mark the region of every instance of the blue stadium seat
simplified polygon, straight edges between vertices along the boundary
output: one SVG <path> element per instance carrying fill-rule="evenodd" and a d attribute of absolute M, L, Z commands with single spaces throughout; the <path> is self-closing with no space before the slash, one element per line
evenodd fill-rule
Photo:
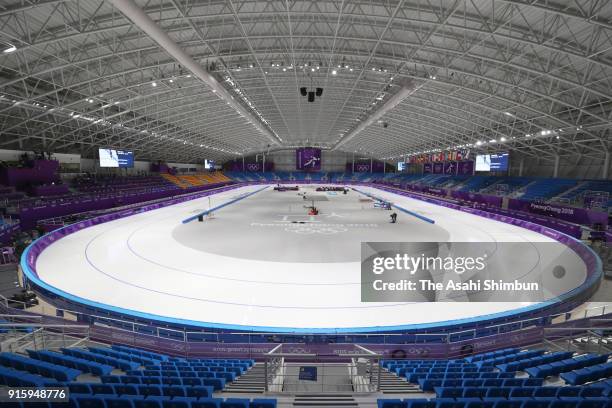
<path fill-rule="evenodd" d="M 186 396 L 190 397 L 201 398 L 208 398 L 212 397 L 214 391 L 212 387 L 202 386 L 196 386 L 194 387 L 185 387 L 186 389 Z"/>
<path fill-rule="evenodd" d="M 111 398 L 105 398 L 105 400 L 106 408 L 134 408 L 133 403 L 131 399 Z"/>
<path fill-rule="evenodd" d="M 185 397 L 186 395 L 185 388 L 182 386 L 169 385 L 171 386 L 162 386 L 162 394 L 163 396 L 174 397 Z"/>
<path fill-rule="evenodd" d="M 139 395 L 148 396 L 161 396 L 162 394 L 162 390 L 160 386 L 154 385 L 139 385 L 138 388 Z"/>
<path fill-rule="evenodd" d="M 162 403 L 162 407 L 165 408 L 190 408 L 192 403 L 192 402 L 196 401 L 196 399 L 188 397 L 176 397 L 169 400 L 164 400 Z"/>
<path fill-rule="evenodd" d="M 136 386 L 135 385 L 123 384 L 118 384 L 113 387 L 116 394 L 121 396 L 124 395 L 138 395 L 138 390 Z"/>
<path fill-rule="evenodd" d="M 276 408 L 277 406 L 277 400 L 275 399 L 271 399 L 255 398 L 249 403 L 249 408 Z"/>
<path fill-rule="evenodd" d="M 522 408 L 548 408 L 550 404 L 555 399 L 540 399 L 536 400 L 530 401 L 525 401 L 522 406 Z"/>
<path fill-rule="evenodd" d="M 222 399 L 214 398 L 201 398 L 197 400 L 199 401 L 192 402 L 191 407 L 192 408 L 220 408 L 220 406 Z"/>
<path fill-rule="evenodd" d="M 403 401 L 407 403 L 407 408 L 434 408 L 436 407 L 436 403 L 434 400 L 420 399 L 406 399 Z"/>
<path fill-rule="evenodd" d="M 221 408 L 249 408 L 249 401 L 248 399 L 240 398 L 229 398 L 222 402 L 221 403 Z"/>
<path fill-rule="evenodd" d="M 379 399 L 378 398 L 377 403 L 378 408 L 406 408 L 407 406 L 406 402 L 403 401 L 399 399 Z"/>
<path fill-rule="evenodd" d="M 558 389 L 557 396 L 558 398 L 565 397 L 577 397 L 579 396 L 581 391 L 581 387 L 575 386 L 567 386 L 565 387 L 561 387 Z"/>
<path fill-rule="evenodd" d="M 161 401 L 160 401 L 153 399 L 146 399 L 142 400 L 137 400 L 133 401 L 134 408 L 162 408 Z"/>
<path fill-rule="evenodd" d="M 79 408 L 106 408 L 105 405 L 104 401 L 102 398 L 94 396 L 84 397 L 85 396 L 80 396 L 76 398 Z"/>

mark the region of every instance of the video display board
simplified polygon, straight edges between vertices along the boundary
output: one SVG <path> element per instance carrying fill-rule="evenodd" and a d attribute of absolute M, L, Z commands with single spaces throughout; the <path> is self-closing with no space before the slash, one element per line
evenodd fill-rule
<path fill-rule="evenodd" d="M 100 167 L 123 168 L 132 168 L 134 165 L 134 157 L 133 152 L 129 151 L 122 150 L 108 149 L 104 149 L 100 148 L 99 151 Z"/>
<path fill-rule="evenodd" d="M 489 154 L 477 155 L 475 164 L 476 168 L 476 171 L 483 172 L 494 172 L 507 171 L 508 169 L 509 155 L 506 151 L 505 153 Z"/>

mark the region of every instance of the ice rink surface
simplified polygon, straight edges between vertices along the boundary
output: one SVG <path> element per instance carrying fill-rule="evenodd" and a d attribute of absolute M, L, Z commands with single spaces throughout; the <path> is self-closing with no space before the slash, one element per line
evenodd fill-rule
<path fill-rule="evenodd" d="M 114 307 L 153 315 L 158 318 L 177 319 L 234 328 L 274 329 L 293 328 L 301 329 L 366 328 L 426 324 L 478 317 L 517 309 L 531 303 L 445 303 L 362 303 L 360 299 L 360 245 L 362 241 L 537 242 L 549 242 L 549 238 L 525 229 L 368 187 L 357 187 L 363 192 L 375 195 L 435 221 L 433 225 L 398 211 L 398 224 L 389 224 L 389 211 L 376 208 L 359 193 L 319 193 L 311 186 L 300 186 L 300 192 L 317 199 L 314 204 L 321 210 L 318 216 L 308 216 L 306 207 L 312 203 L 294 191 L 276 192 L 270 187 L 214 212 L 212 218 L 199 222 L 181 223 L 188 218 L 263 187 L 249 186 L 87 228 L 65 237 L 45 249 L 38 258 L 36 266 L 39 277 L 49 285 L 83 299 Z M 586 277 L 586 268 L 577 255 L 571 262 L 573 281 L 568 283 L 568 290 L 579 285 Z"/>

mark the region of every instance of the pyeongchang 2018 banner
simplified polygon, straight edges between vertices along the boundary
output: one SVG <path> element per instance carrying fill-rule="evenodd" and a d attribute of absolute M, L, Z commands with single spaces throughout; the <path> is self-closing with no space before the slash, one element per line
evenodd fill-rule
<path fill-rule="evenodd" d="M 321 149 L 315 148 L 300 148 L 296 150 L 296 170 L 317 171 L 321 170 Z"/>

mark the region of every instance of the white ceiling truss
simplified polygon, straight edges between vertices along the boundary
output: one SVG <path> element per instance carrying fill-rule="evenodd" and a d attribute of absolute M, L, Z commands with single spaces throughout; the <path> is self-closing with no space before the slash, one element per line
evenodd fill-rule
<path fill-rule="evenodd" d="M 225 160 L 284 146 L 321 146 L 392 160 L 411 154 L 468 146 L 476 150 L 513 150 L 542 160 L 554 160 L 555 156 L 600 159 L 610 148 L 612 116 L 612 2 L 605 0 L 446 0 L 333 1 L 139 0 L 134 2 L 193 60 L 218 80 L 251 115 L 246 118 L 209 86 L 106 0 L 4 0 L 0 2 L 0 47 L 15 46 L 16 51 L 0 53 L 0 148 L 75 152 L 94 157 L 97 147 L 114 147 L 134 150 L 138 158 L 177 161 Z M 369 126 L 361 126 L 409 81 L 419 88 Z M 323 95 L 310 104 L 299 92 L 299 87 L 323 88 Z M 270 130 L 279 140 L 256 130 L 258 125 Z"/>

